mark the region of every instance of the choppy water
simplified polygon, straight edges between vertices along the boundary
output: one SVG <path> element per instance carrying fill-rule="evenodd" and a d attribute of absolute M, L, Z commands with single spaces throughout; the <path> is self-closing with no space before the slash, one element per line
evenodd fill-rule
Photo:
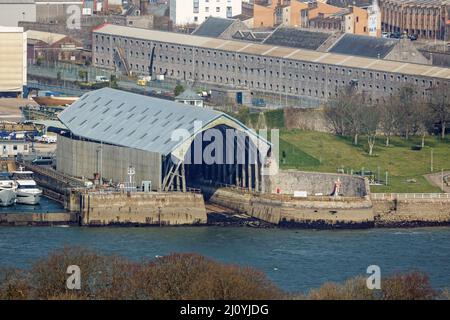
<path fill-rule="evenodd" d="M 257 229 L 237 227 L 211 227 L 133 228 L 27 227 L 0 227 L 0 266 L 13 266 L 26 267 L 35 260 L 64 245 L 80 245 L 89 247 L 105 254 L 118 254 L 136 260 L 144 258 L 152 259 L 157 255 L 165 255 L 172 252 L 196 252 L 226 262 L 253 266 L 263 271 L 281 287 L 290 291 L 304 291 L 310 288 L 319 286 L 326 281 L 341 281 L 359 274 L 364 274 L 367 266 L 374 264 L 379 265 L 383 274 L 414 269 L 428 272 L 435 288 L 450 287 L 450 228 L 384 229 L 338 231 L 291 230 L 275 229 Z"/>

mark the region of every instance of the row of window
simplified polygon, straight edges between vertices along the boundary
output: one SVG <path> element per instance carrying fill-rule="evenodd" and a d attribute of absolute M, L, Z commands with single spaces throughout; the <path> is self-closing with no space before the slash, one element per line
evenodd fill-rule
<path fill-rule="evenodd" d="M 410 82 L 423 87 L 433 86 L 434 80 L 429 80 L 421 79 L 404 75 L 383 73 L 371 71 L 363 71 L 354 69 L 300 62 L 286 59 L 281 59 L 226 52 L 218 50 L 212 50 L 172 45 L 159 43 L 154 46 L 169 49 L 174 49 L 180 52 L 186 52 L 199 53 L 202 57 L 225 58 L 233 58 L 244 62 L 263 63 L 271 65 L 274 63 L 281 68 L 285 68 L 284 72 L 275 71 L 259 66 L 257 67 L 233 65 L 216 62 L 206 61 L 211 59 L 196 60 L 164 55 L 155 55 L 155 58 L 168 63 L 191 64 L 194 60 L 196 65 L 216 69 L 249 74 L 254 75 L 267 75 L 293 79 L 301 79 L 306 79 L 305 75 L 301 75 L 295 72 L 299 69 L 320 72 L 352 76 L 356 78 L 366 78 L 387 81 Z M 134 63 L 134 69 L 144 71 L 150 62 L 151 53 L 140 51 L 128 50 L 129 61 L 133 61 L 133 58 L 145 60 L 145 63 L 141 65 Z M 104 52 L 106 48 L 95 46 L 95 52 Z M 286 68 L 293 68 L 294 70 L 286 70 Z M 109 47 L 107 47 L 106 51 L 110 52 Z M 96 58 L 96 63 L 99 63 L 98 58 Z M 438 86 L 440 81 L 435 81 Z M 103 58 L 101 63 L 104 64 Z M 294 73 L 290 72 L 286 71 L 294 71 Z M 229 59 L 224 60 L 229 62 Z M 109 59 L 107 64 L 109 65 Z"/>

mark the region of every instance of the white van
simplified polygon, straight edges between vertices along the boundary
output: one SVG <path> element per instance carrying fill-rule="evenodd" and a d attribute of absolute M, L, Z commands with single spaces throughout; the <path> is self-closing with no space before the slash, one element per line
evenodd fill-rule
<path fill-rule="evenodd" d="M 109 82 L 109 78 L 106 76 L 96 76 L 96 82 Z"/>
<path fill-rule="evenodd" d="M 57 141 L 57 136 L 55 135 L 43 135 L 41 141 L 43 143 L 48 143 L 48 144 L 52 143 L 56 143 Z"/>

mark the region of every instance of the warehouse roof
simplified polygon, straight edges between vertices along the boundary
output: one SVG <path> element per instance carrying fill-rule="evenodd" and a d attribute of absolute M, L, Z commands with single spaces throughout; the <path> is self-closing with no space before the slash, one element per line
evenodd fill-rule
<path fill-rule="evenodd" d="M 232 19 L 228 19 L 215 17 L 209 17 L 206 21 L 201 24 L 192 34 L 200 36 L 214 37 L 218 37 L 224 33 L 236 20 Z"/>
<path fill-rule="evenodd" d="M 346 34 L 338 40 L 329 50 L 329 52 L 352 55 L 368 57 L 373 58 L 383 58 L 399 43 L 399 39 L 381 38 L 373 37 L 361 35 L 350 34 Z"/>
<path fill-rule="evenodd" d="M 263 31 L 261 32 L 257 32 L 245 30 L 238 30 L 232 37 L 233 39 L 258 42 L 263 42 L 266 38 L 272 34 L 272 32 Z"/>
<path fill-rule="evenodd" d="M 61 40 L 67 37 L 66 35 L 57 33 L 53 33 L 35 30 L 28 30 L 27 33 L 27 39 L 38 40 L 46 43 L 51 45 L 52 44 Z"/>
<path fill-rule="evenodd" d="M 311 50 L 315 50 L 319 48 L 331 35 L 330 33 L 310 31 L 296 28 L 277 28 L 264 42 L 265 44 L 269 44 L 282 46 L 286 46 Z"/>
<path fill-rule="evenodd" d="M 212 123 L 216 123 L 221 118 L 226 118 L 228 123 L 232 122 L 236 126 L 242 128 L 242 131 L 247 131 L 255 137 L 256 135 L 238 121 L 221 112 L 156 98 L 108 88 L 98 90 L 87 93 L 66 109 L 58 116 L 61 121 L 74 135 L 91 140 L 158 153 L 166 156 L 176 149 L 183 141 L 173 141 L 170 136 L 175 129 L 186 129 L 192 136 Z M 193 127 L 195 121 L 201 121 L 202 128 Z"/>
<path fill-rule="evenodd" d="M 446 79 L 450 79 L 450 68 L 434 67 L 427 65 L 409 63 L 339 54 L 333 53 L 326 53 L 309 50 L 240 41 L 232 40 L 227 40 L 189 35 L 177 33 L 135 28 L 107 24 L 94 31 L 94 35 L 100 33 L 105 35 L 118 36 L 143 40 L 191 46 L 209 49 L 213 49 L 272 57 L 287 58 L 304 62 L 321 63 L 346 67 L 360 68 L 383 72 L 395 72 L 405 74 L 433 77 Z"/>

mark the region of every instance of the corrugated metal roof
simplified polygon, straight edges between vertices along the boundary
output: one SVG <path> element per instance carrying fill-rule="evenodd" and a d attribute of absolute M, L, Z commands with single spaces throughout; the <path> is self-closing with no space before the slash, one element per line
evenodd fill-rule
<path fill-rule="evenodd" d="M 88 139 L 133 148 L 160 153 L 167 156 L 180 142 L 171 140 L 171 135 L 174 129 L 185 129 L 194 134 L 194 121 L 201 121 L 204 126 L 225 114 L 215 111 L 170 101 L 108 88 L 104 88 L 83 95 L 79 100 L 64 110 L 58 117 L 61 121 L 73 134 Z"/>
<path fill-rule="evenodd" d="M 418 75 L 446 79 L 450 79 L 450 68 L 434 67 L 427 65 L 401 62 L 339 54 L 326 52 L 326 53 L 310 50 L 277 46 L 271 45 L 238 41 L 218 39 L 185 34 L 143 29 L 107 24 L 93 32 L 97 33 L 115 36 L 119 36 L 137 39 L 184 45 L 194 47 L 200 47 L 235 52 L 239 52 L 243 54 L 255 54 L 263 56 L 273 57 L 288 58 L 294 60 L 309 62 L 315 62 L 346 67 L 363 68 L 367 70 L 397 72 L 403 74 Z"/>

